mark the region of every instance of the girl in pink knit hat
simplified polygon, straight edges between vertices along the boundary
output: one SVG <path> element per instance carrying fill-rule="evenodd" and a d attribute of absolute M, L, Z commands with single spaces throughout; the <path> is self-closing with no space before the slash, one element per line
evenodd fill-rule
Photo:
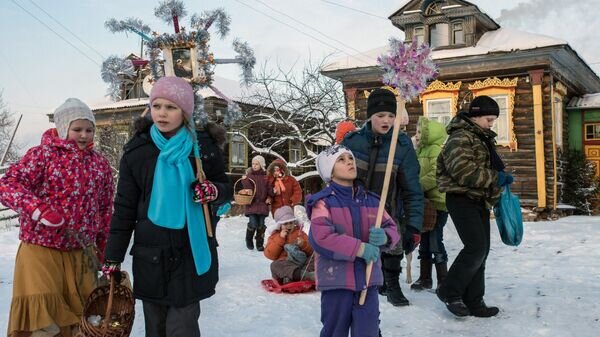
<path fill-rule="evenodd" d="M 221 148 L 224 141 L 224 129 L 211 123 L 198 132 L 191 121 L 194 108 L 194 93 L 189 83 L 179 77 L 163 77 L 156 82 L 150 94 L 151 121 L 145 118 L 136 123 L 137 132 L 125 146 L 121 162 L 118 186 L 103 272 L 110 275 L 117 275 L 133 234 L 133 245 L 130 253 L 133 257 L 134 296 L 143 302 L 146 336 L 200 336 L 198 321 L 200 313 L 200 301 L 213 295 L 218 278 L 217 239 L 207 233 L 203 204 L 207 204 L 214 234 L 219 219 L 215 214 L 216 208 L 232 199 L 232 187 L 225 173 L 223 154 Z M 194 157 L 200 157 L 205 176 L 203 183 L 197 183 L 198 168 Z"/>

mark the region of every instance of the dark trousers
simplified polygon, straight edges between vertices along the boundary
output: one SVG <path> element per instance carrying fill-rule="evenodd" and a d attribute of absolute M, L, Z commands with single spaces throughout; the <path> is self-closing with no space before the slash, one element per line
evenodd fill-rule
<path fill-rule="evenodd" d="M 320 333 L 320 337 L 348 337 L 348 331 L 352 337 L 377 337 L 379 334 L 379 303 L 377 287 L 369 287 L 364 305 L 359 305 L 360 291 L 355 291 L 340 289 L 323 291 L 321 294 L 321 320 L 323 327 Z"/>
<path fill-rule="evenodd" d="M 146 333 L 145 337 L 200 337 L 200 330 L 198 321 L 200 314 L 200 304 L 199 302 L 188 305 L 184 307 L 175 307 L 143 301 L 143 307 Z"/>
<path fill-rule="evenodd" d="M 490 214 L 483 201 L 475 201 L 461 194 L 454 194 L 446 193 L 446 205 L 464 247 L 453 262 L 444 283 L 439 291 L 440 295 L 448 299 L 462 299 L 466 305 L 476 305 L 482 300 L 485 292 L 485 266 L 490 247 Z"/>
<path fill-rule="evenodd" d="M 266 215 L 253 214 L 249 214 L 248 217 L 249 218 L 248 227 L 252 229 L 257 229 L 265 225 L 265 221 Z"/>
<path fill-rule="evenodd" d="M 444 263 L 448 262 L 447 253 L 443 241 L 443 232 L 448 216 L 448 212 L 437 210 L 436 223 L 434 228 L 431 232 L 422 233 L 419 248 L 419 259 L 432 259 L 433 264 Z"/>

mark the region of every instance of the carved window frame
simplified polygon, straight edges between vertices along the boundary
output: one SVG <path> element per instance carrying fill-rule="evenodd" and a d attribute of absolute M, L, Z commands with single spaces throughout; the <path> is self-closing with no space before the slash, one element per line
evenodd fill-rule
<path fill-rule="evenodd" d="M 438 100 L 443 99 L 450 99 L 450 118 L 454 117 L 457 113 L 458 109 L 458 98 L 462 82 L 460 81 L 454 83 L 452 82 L 444 82 L 436 80 L 430 83 L 423 93 L 420 94 L 419 99 L 422 104 L 423 114 L 424 116 L 429 118 L 428 107 L 428 101 Z"/>
<path fill-rule="evenodd" d="M 507 147 L 512 151 L 517 151 L 518 147 L 518 143 L 514 129 L 514 114 L 515 94 L 518 78 L 516 77 L 512 79 L 507 78 L 501 79 L 494 77 L 492 78 L 488 78 L 483 81 L 477 81 L 474 83 L 469 85 L 468 88 L 471 92 L 474 98 L 478 96 L 486 95 L 491 97 L 506 96 L 507 98 L 507 109 L 506 113 L 508 134 L 506 141 L 498 141 L 496 145 Z"/>

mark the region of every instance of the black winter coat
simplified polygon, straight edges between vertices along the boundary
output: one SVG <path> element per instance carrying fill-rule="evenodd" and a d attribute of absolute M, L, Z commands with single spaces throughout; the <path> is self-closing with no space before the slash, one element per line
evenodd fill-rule
<path fill-rule="evenodd" d="M 108 241 L 105 252 L 105 260 L 123 262 L 132 234 L 134 233 L 133 245 L 130 253 L 133 257 L 134 294 L 136 299 L 178 307 L 189 305 L 213 295 L 218 278 L 217 242 L 215 237 L 208 239 L 212 257 L 211 267 L 205 274 L 198 276 L 193 261 L 187 228 L 177 230 L 164 228 L 153 224 L 147 216 L 156 162 L 160 151 L 155 145 L 149 133 L 151 123 L 146 122 L 138 125 L 138 133 L 124 146 L 124 153 L 121 159 L 119 177 Z M 207 131 L 200 131 L 198 137 L 206 179 L 215 184 L 218 190 L 218 199 L 209 204 L 211 208 L 213 230 L 215 234 L 216 224 L 219 219 L 214 213 L 218 205 L 231 200 L 233 191 L 230 181 L 226 175 L 222 151 L 212 136 Z M 195 160 L 190 153 L 190 162 L 195 169 Z M 213 126 L 212 130 L 220 129 Z"/>

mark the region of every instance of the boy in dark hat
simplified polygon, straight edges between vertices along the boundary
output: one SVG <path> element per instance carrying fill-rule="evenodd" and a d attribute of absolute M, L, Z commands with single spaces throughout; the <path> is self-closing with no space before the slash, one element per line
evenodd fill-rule
<path fill-rule="evenodd" d="M 437 295 L 446 305 L 449 311 L 458 316 L 492 317 L 500 311 L 497 307 L 488 307 L 483 300 L 485 289 L 485 266 L 490 247 L 490 209 L 499 200 L 501 188 L 513 182 L 513 176 L 504 172 L 504 164 L 495 149 L 495 134 L 491 129 L 499 114 L 498 104 L 489 96 L 479 96 L 473 100 L 467 112 L 463 112 L 454 117 L 447 127 L 448 139 L 438 159 L 437 170 L 437 180 L 440 192 L 446 192 L 446 205 L 464 247 L 454 261 L 445 280 L 438 288 Z"/>
<path fill-rule="evenodd" d="M 379 88 L 372 91 L 368 97 L 367 110 L 368 120 L 362 128 L 345 136 L 341 144 L 349 148 L 354 154 L 358 170 L 358 178 L 362 180 L 369 191 L 381 195 L 384 183 L 384 178 L 388 155 L 392 141 L 397 142 L 386 202 L 386 211 L 395 219 L 398 224 L 405 222 L 404 228 L 398 227 L 398 231 L 403 233 L 402 238 L 402 244 L 398 244 L 395 249 L 381 254 L 382 268 L 385 282 L 382 293 L 387 295 L 388 302 L 395 306 L 405 306 L 409 304 L 400 287 L 399 277 L 401 270 L 401 262 L 404 253 L 411 253 L 419 245 L 423 216 L 423 194 L 419 181 L 419 166 L 416 154 L 410 139 L 404 132 L 400 132 L 397 140 L 392 140 L 392 130 L 396 116 L 396 97 L 391 91 Z"/>

